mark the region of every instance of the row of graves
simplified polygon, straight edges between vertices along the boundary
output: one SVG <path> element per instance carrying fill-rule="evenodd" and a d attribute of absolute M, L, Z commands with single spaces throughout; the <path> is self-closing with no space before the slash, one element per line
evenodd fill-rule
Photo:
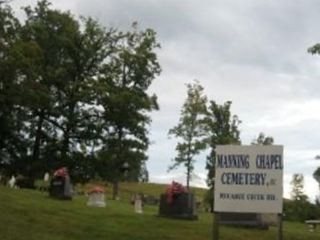
<path fill-rule="evenodd" d="M 72 200 L 73 194 L 73 188 L 67 168 L 63 167 L 55 171 L 53 177 L 50 182 L 49 193 L 50 197 L 62 200 Z M 88 197 L 87 206 L 92 207 L 104 207 L 106 206 L 105 197 L 105 192 L 103 188 L 99 186 L 93 186 L 88 192 Z"/>
<path fill-rule="evenodd" d="M 198 209 L 194 194 L 190 192 L 180 183 L 174 181 L 169 185 L 167 186 L 164 193 L 160 195 L 160 200 L 151 196 L 148 196 L 141 193 L 137 194 L 133 194 L 130 201 L 133 206 L 136 213 L 143 213 L 143 204 L 155 205 L 159 205 L 158 216 L 179 219 L 198 220 L 198 215 L 197 213 Z M 238 225 L 255 227 L 267 229 L 269 225 L 274 225 L 277 223 L 277 219 L 276 215 L 272 214 L 244 213 L 224 212 L 220 214 L 220 224 L 229 225 Z M 47 172 L 44 177 L 44 183 L 49 182 L 49 196 L 56 199 L 65 200 L 71 200 L 73 196 L 73 188 L 67 168 L 63 167 L 55 171 L 51 180 Z M 99 186 L 92 186 L 87 192 L 88 199 L 87 206 L 92 207 L 105 207 L 106 203 L 105 192 L 103 188 Z M 17 182 L 16 178 L 13 175 L 8 182 L 8 186 L 12 188 L 17 188 L 16 182 Z"/>
<path fill-rule="evenodd" d="M 137 213 L 143 213 L 143 203 L 159 204 L 159 216 L 173 218 L 194 220 L 198 219 L 197 212 L 196 203 L 194 194 L 189 192 L 186 188 L 179 183 L 173 181 L 171 185 L 167 186 L 165 193 L 160 195 L 160 202 L 150 196 L 143 197 L 145 196 L 142 194 L 134 194 L 131 198 L 131 202 L 134 206 L 134 211 Z M 49 196 L 56 199 L 65 200 L 72 200 L 73 189 L 67 168 L 63 167 L 55 171 L 50 182 L 49 192 Z M 103 188 L 99 186 L 94 186 L 87 192 L 88 198 L 87 206 L 94 207 L 105 207 L 106 205 L 105 192 Z"/>
<path fill-rule="evenodd" d="M 53 177 L 50 182 L 49 192 L 49 196 L 56 199 L 65 200 L 72 200 L 73 192 L 73 188 L 67 168 L 63 167 L 55 171 Z M 92 186 L 87 193 L 88 197 L 87 206 L 92 207 L 105 207 L 106 203 L 105 190 L 100 186 Z M 134 208 L 136 213 L 143 213 L 142 206 L 142 198 L 138 193 L 134 197 Z"/>

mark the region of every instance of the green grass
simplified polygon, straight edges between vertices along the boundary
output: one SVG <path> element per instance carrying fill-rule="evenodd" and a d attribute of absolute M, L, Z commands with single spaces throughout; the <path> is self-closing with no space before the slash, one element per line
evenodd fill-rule
<path fill-rule="evenodd" d="M 185 240 L 203 240 L 212 239 L 211 235 L 212 229 L 212 216 L 207 213 L 201 213 L 199 221 L 189 221 L 168 219 L 157 217 L 157 207 L 151 207 L 149 206 L 144 209 L 144 214 L 140 215 L 133 212 L 133 206 L 129 204 L 127 198 L 116 202 L 108 199 L 106 208 L 90 208 L 86 206 L 86 196 L 75 197 L 72 201 L 62 201 L 51 199 L 46 194 L 36 191 L 11 189 L 0 186 L 0 240 L 37 240 L 41 239 L 46 240 L 82 240 L 95 239 L 114 240 Z M 225 227 L 220 227 L 221 239 L 239 240 L 258 239 L 276 239 L 276 228 L 271 228 L 267 230 L 248 229 Z M 320 228 L 315 232 L 309 232 L 306 225 L 299 223 L 294 223 L 284 222 L 284 239 L 296 240 L 300 239 L 313 240 L 320 240 Z M 125 185 L 130 191 L 139 190 L 135 186 Z M 154 189 L 152 185 L 148 186 L 143 186 L 144 192 L 148 192 L 147 188 Z"/>

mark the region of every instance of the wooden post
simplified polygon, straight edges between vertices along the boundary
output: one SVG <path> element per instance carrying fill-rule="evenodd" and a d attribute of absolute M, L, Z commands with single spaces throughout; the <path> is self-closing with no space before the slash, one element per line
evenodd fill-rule
<path fill-rule="evenodd" d="M 219 222 L 220 216 L 218 212 L 213 212 L 213 240 L 219 240 Z"/>
<path fill-rule="evenodd" d="M 280 213 L 276 216 L 279 216 L 277 217 L 278 223 L 277 222 L 278 227 L 277 236 L 277 240 L 283 240 L 283 235 L 282 220 L 282 213 Z"/>

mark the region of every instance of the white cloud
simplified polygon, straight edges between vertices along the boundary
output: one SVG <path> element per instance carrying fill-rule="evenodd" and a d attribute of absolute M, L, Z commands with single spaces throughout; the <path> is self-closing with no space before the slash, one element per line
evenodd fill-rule
<path fill-rule="evenodd" d="M 297 102 L 293 102 L 291 101 L 285 104 L 279 105 L 272 109 L 269 109 L 269 114 L 261 118 L 257 121 L 253 123 L 249 123 L 247 127 L 253 127 L 253 128 L 265 126 L 263 127 L 268 128 L 288 128 L 295 127 L 301 123 L 305 121 L 313 121 L 315 120 L 320 122 L 320 112 L 319 108 L 320 104 L 320 99 L 307 99 Z"/>

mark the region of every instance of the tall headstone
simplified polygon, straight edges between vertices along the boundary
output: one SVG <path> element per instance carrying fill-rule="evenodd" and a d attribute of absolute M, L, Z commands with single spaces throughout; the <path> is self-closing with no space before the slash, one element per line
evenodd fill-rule
<path fill-rule="evenodd" d="M 194 194 L 187 191 L 181 184 L 175 182 L 171 182 L 173 183 L 167 187 L 165 194 L 161 194 L 160 198 L 159 215 L 164 217 L 177 218 L 182 219 L 197 220 L 198 218 L 196 207 L 196 203 L 195 199 Z"/>
<path fill-rule="evenodd" d="M 8 182 L 8 184 L 10 188 L 15 188 L 16 186 L 16 179 L 13 174 L 11 178 Z"/>
<path fill-rule="evenodd" d="M 140 194 L 136 194 L 135 196 L 134 203 L 134 207 L 135 213 L 139 213 L 139 214 L 143 213 L 142 204 L 142 196 L 141 198 Z"/>
<path fill-rule="evenodd" d="M 44 176 L 44 180 L 43 178 L 44 182 L 49 182 L 50 178 L 50 176 L 48 172 L 46 172 Z"/>
<path fill-rule="evenodd" d="M 54 198 L 60 199 L 64 199 L 71 200 L 72 198 L 72 187 L 68 171 L 66 168 L 60 168 L 55 172 L 51 181 L 50 182 L 49 195 Z"/>

